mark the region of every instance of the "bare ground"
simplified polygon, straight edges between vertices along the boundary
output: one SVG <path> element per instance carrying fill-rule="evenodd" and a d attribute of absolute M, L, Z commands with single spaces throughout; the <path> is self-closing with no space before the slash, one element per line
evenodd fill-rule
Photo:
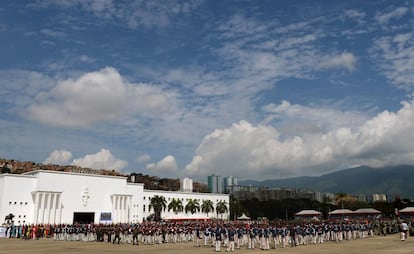
<path fill-rule="evenodd" d="M 160 253 L 177 254 L 195 254 L 216 253 L 212 247 L 195 247 L 193 243 L 184 243 L 174 244 L 170 243 L 159 245 L 142 245 L 134 246 L 130 244 L 118 244 L 91 242 L 78 242 L 56 241 L 52 239 L 27 240 L 0 238 L 0 253 L 10 254 L 19 253 L 41 254 L 50 253 L 68 254 L 71 253 L 88 253 L 92 254 L 105 253 L 147 253 L 156 254 Z M 358 254 L 362 253 L 367 254 L 387 254 L 391 253 L 396 254 L 413 253 L 414 247 L 414 237 L 404 242 L 400 241 L 398 234 L 382 237 L 378 237 L 366 239 L 360 239 L 348 241 L 343 241 L 338 243 L 330 242 L 322 244 L 272 249 L 266 252 L 315 254 L 333 254 L 342 253 L 351 254 L 353 253 Z M 240 249 L 236 249 L 235 253 L 261 253 L 265 252 L 259 249 L 250 250 L 243 247 Z M 222 248 L 221 252 L 225 252 L 225 248 Z"/>

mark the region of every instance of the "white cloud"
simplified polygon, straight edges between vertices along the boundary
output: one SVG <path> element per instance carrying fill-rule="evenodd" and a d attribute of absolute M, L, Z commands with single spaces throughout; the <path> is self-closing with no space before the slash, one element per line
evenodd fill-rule
<path fill-rule="evenodd" d="M 225 129 L 218 129 L 206 136 L 197 149 L 192 161 L 186 167 L 185 172 L 196 177 L 200 177 L 214 173 L 219 173 L 223 175 L 234 175 L 241 179 L 252 178 L 261 180 L 271 178 L 304 175 L 317 175 L 339 169 L 361 164 L 373 166 L 379 166 L 414 163 L 412 145 L 414 138 L 412 131 L 414 127 L 414 103 L 404 102 L 402 108 L 395 113 L 385 111 L 353 127 L 339 126 L 333 129 L 315 133 L 297 133 L 288 135 L 280 130 L 268 125 L 254 126 L 244 120 Z"/>
<path fill-rule="evenodd" d="M 50 37 L 57 38 L 65 37 L 65 33 L 61 32 L 46 28 L 42 29 L 40 31 L 41 35 L 42 34 Z"/>
<path fill-rule="evenodd" d="M 187 1 L 183 2 L 174 0 L 161 2 L 157 1 L 128 1 L 124 2 L 120 1 L 104 0 L 84 0 L 56 1 L 44 0 L 28 4 L 28 7 L 35 9 L 39 9 L 53 7 L 65 9 L 74 8 L 82 10 L 93 15 L 102 20 L 106 21 L 119 20 L 125 23 L 129 27 L 134 29 L 140 27 L 144 27 L 149 28 L 170 26 L 173 21 L 177 18 L 191 14 L 202 2 L 197 0 Z"/>
<path fill-rule="evenodd" d="M 41 73 L 33 71 L 19 70 L 0 70 L 0 87 L 3 89 L 0 89 L 0 94 L 2 97 L 2 101 L 8 103 L 17 107 L 23 107 L 29 105 L 33 103 L 34 97 L 42 91 L 50 89 L 56 83 L 53 79 Z"/>
<path fill-rule="evenodd" d="M 72 164 L 77 166 L 95 169 L 114 169 L 119 171 L 127 167 L 129 162 L 116 158 L 109 150 L 105 149 L 101 149 L 100 151 L 95 154 L 92 154 L 86 155 L 82 158 L 74 159 Z"/>
<path fill-rule="evenodd" d="M 354 9 L 350 9 L 345 12 L 345 16 L 353 20 L 360 22 L 362 21 L 362 19 L 366 17 L 366 13 L 362 11 Z"/>
<path fill-rule="evenodd" d="M 61 126 L 66 126 L 87 127 L 99 122 L 109 122 L 117 121 L 123 118 L 128 118 L 136 116 L 153 117 L 157 118 L 169 111 L 171 105 L 169 95 L 156 86 L 145 84 L 134 84 L 125 82 L 120 75 L 115 69 L 108 67 L 99 71 L 87 73 L 74 80 L 70 79 L 59 82 L 57 85 L 47 92 L 39 93 L 36 98 L 37 101 L 28 107 L 25 116 L 33 120 L 52 125 Z"/>
<path fill-rule="evenodd" d="M 376 40 L 373 47 L 370 51 L 373 58 L 377 64 L 379 69 L 382 73 L 390 82 L 399 87 L 410 90 L 414 87 L 413 79 L 414 81 L 414 35 L 413 31 L 408 33 L 401 33 L 394 36 L 381 37 Z"/>
<path fill-rule="evenodd" d="M 279 129 L 283 130 L 284 133 L 291 133 L 296 132 L 305 133 L 309 132 L 311 133 L 327 131 L 342 127 L 347 127 L 352 128 L 361 124 L 368 119 L 366 115 L 359 112 L 351 111 L 346 111 L 346 112 L 335 109 L 332 107 L 328 108 L 324 108 L 312 106 L 306 106 L 295 104 L 293 105 L 287 101 L 282 101 L 279 105 L 273 104 L 269 104 L 263 107 L 263 109 L 268 115 L 263 122 L 265 124 L 276 122 Z"/>
<path fill-rule="evenodd" d="M 385 24 L 389 22 L 389 21 L 393 19 L 397 20 L 406 14 L 409 10 L 408 8 L 404 7 L 400 7 L 398 8 L 393 10 L 389 12 L 378 13 L 376 16 L 376 20 L 381 24 Z"/>
<path fill-rule="evenodd" d="M 176 160 L 173 155 L 168 155 L 158 162 L 156 163 L 151 163 L 146 165 L 146 169 L 152 173 L 156 173 L 164 175 L 172 175 L 176 174 L 177 169 L 178 169 Z"/>
<path fill-rule="evenodd" d="M 147 154 L 142 155 L 138 156 L 137 161 L 140 163 L 148 162 L 151 158 L 151 156 Z"/>
<path fill-rule="evenodd" d="M 69 163 L 73 156 L 71 152 L 66 150 L 54 150 L 48 157 L 44 162 L 44 164 L 49 164 L 66 165 Z"/>
<path fill-rule="evenodd" d="M 335 55 L 328 57 L 322 61 L 319 65 L 320 68 L 328 69 L 335 68 L 344 68 L 349 71 L 353 71 L 355 69 L 355 65 L 357 61 L 357 58 L 351 53 L 343 52 L 343 53 L 339 55 Z"/>

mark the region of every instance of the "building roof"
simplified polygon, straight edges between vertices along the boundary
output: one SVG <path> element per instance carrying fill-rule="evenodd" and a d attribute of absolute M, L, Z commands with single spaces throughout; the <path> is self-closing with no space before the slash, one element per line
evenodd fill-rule
<path fill-rule="evenodd" d="M 375 209 L 371 208 L 361 208 L 363 209 L 358 209 L 353 212 L 353 213 L 358 214 L 381 214 L 381 212 Z"/>
<path fill-rule="evenodd" d="M 295 216 L 315 216 L 322 215 L 322 213 L 318 211 L 314 210 L 303 210 L 297 213 L 295 213 Z"/>

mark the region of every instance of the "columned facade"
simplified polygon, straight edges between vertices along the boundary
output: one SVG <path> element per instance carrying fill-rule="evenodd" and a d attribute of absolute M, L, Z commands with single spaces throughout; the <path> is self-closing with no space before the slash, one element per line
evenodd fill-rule
<path fill-rule="evenodd" d="M 61 192 L 41 191 L 33 191 L 32 194 L 34 202 L 34 224 L 59 224 L 61 221 L 61 208 L 62 210 L 61 201 Z"/>
<path fill-rule="evenodd" d="M 112 210 L 113 217 L 112 219 L 113 223 L 125 223 L 130 222 L 131 218 L 130 217 L 131 211 L 130 213 L 132 195 L 117 194 L 113 194 L 112 196 L 111 194 Z"/>

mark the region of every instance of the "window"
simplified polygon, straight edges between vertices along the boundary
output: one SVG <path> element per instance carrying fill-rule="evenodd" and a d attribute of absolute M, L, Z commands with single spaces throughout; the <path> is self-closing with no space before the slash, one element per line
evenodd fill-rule
<path fill-rule="evenodd" d="M 145 212 L 146 208 L 145 204 L 144 206 L 143 204 L 143 212 Z"/>

